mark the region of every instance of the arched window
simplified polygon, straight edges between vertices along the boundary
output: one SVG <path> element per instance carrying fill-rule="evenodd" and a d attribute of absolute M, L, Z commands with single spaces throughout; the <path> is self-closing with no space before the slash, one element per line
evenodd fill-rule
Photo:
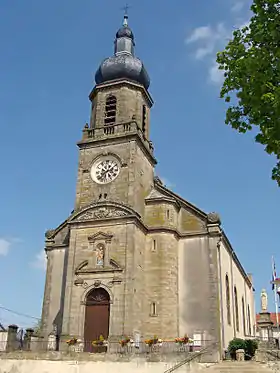
<path fill-rule="evenodd" d="M 245 308 L 244 299 L 242 296 L 242 311 L 243 327 L 243 333 L 245 337 L 246 334 L 246 323 L 245 312 Z"/>
<path fill-rule="evenodd" d="M 248 304 L 248 333 L 250 337 L 252 333 L 250 332 L 252 332 L 251 327 L 251 318 L 250 311 L 250 307 Z"/>
<path fill-rule="evenodd" d="M 104 125 L 107 126 L 114 125 L 116 122 L 116 110 L 117 100 L 115 96 L 111 95 L 106 98 L 105 112 Z"/>
<path fill-rule="evenodd" d="M 236 327 L 236 331 L 239 332 L 239 315 L 238 302 L 238 298 L 236 286 L 234 288 L 234 297 L 235 311 L 235 315 Z"/>
<path fill-rule="evenodd" d="M 226 292 L 226 302 L 227 316 L 227 320 L 229 325 L 231 325 L 231 312 L 230 295 L 230 288 L 228 275 L 227 274 L 225 278 Z"/>

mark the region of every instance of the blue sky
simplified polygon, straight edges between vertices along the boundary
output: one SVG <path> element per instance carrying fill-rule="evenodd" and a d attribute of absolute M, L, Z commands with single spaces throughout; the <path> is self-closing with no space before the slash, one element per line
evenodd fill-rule
<path fill-rule="evenodd" d="M 45 275 L 43 250 L 45 230 L 56 226 L 66 218 L 73 208 L 74 202 L 78 155 L 76 143 L 81 137 L 82 127 L 89 117 L 88 95 L 94 84 L 94 73 L 102 59 L 112 54 L 114 35 L 121 23 L 123 2 L 116 0 L 91 1 L 55 0 L 44 1 L 32 0 L 1 0 L 0 7 L 1 56 L 0 61 L 0 136 L 1 140 L 0 155 L 1 180 L 0 187 L 0 282 L 0 306 L 40 318 Z M 249 16 L 249 3 L 245 0 L 210 0 L 188 1 L 132 0 L 129 22 L 136 36 L 136 53 L 144 61 L 152 81 L 150 91 L 155 101 L 152 117 L 151 134 L 159 164 L 156 171 L 174 191 L 207 212 L 216 211 L 220 213 L 225 230 L 246 270 L 254 275 L 257 307 L 261 288 L 268 288 L 270 299 L 271 255 L 275 254 L 276 266 L 280 267 L 279 242 L 278 238 L 280 190 L 269 177 L 275 160 L 265 154 L 261 146 L 254 143 L 253 134 L 239 135 L 224 124 L 225 105 L 219 98 L 220 77 L 214 64 L 215 53 L 223 47 L 233 28 L 246 22 Z M 5 324 L 13 322 L 25 327 L 34 324 L 33 320 L 0 309 L 0 320 Z"/>

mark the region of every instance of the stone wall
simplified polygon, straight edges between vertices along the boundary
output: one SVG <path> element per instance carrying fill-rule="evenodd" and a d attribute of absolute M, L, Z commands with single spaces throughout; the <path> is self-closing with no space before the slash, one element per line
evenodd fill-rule
<path fill-rule="evenodd" d="M 162 362 L 150 363 L 144 362 L 142 363 L 138 361 L 125 363 L 119 362 L 100 362 L 96 363 L 92 362 L 64 361 L 31 360 L 1 360 L 0 373 L 36 373 L 40 372 L 49 373 L 91 373 L 95 371 L 99 373 L 129 373 L 133 372 L 146 373 L 162 373 L 173 366 L 172 363 Z M 200 364 L 192 364 L 187 371 L 190 373 L 196 373 L 204 368 L 204 366 Z M 186 365 L 176 370 L 177 373 L 186 372 Z"/>
<path fill-rule="evenodd" d="M 221 284 L 222 312 L 223 321 L 222 324 L 223 328 L 222 332 L 223 348 L 227 348 L 229 341 L 236 337 L 240 338 L 244 338 L 248 336 L 254 336 L 256 322 L 254 308 L 255 310 L 254 300 L 253 287 L 248 284 L 248 279 L 244 278 L 244 275 L 238 267 L 233 254 L 224 242 L 221 242 L 220 248 Z M 228 276 L 230 292 L 230 298 L 229 321 L 228 318 L 226 287 L 226 283 L 225 279 L 226 275 Z M 243 313 L 243 301 L 244 303 L 244 316 Z"/>
<path fill-rule="evenodd" d="M 95 371 L 99 373 L 128 373 L 132 372 L 147 373 L 162 373 L 184 360 L 185 356 L 174 356 L 167 359 L 163 356 L 158 356 L 154 359 L 145 357 L 135 357 L 131 359 L 117 355 L 105 356 L 102 354 L 82 354 L 64 355 L 60 353 L 35 353 L 15 352 L 15 353 L 3 355 L 0 354 L 0 373 L 35 373 L 39 372 L 50 373 L 91 373 Z M 185 372 L 196 373 L 204 368 L 206 364 L 201 362 L 199 357 L 175 369 L 177 373 Z"/>
<path fill-rule="evenodd" d="M 0 351 L 6 351 L 7 344 L 8 338 L 8 332 L 2 332 L 4 331 L 0 332 Z"/>

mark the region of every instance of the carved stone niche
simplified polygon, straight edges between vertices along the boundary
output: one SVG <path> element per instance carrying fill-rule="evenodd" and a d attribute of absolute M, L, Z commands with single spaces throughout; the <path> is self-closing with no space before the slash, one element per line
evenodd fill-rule
<path fill-rule="evenodd" d="M 88 237 L 88 240 L 91 247 L 93 251 L 93 257 L 92 255 L 90 266 L 94 268 L 94 267 L 97 268 L 108 267 L 109 265 L 110 246 L 112 241 L 113 235 L 106 233 L 99 231 L 101 232 L 99 232 Z"/>

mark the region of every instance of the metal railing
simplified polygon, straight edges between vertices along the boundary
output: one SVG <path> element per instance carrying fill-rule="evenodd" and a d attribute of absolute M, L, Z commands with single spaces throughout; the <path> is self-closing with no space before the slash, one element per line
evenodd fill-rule
<path fill-rule="evenodd" d="M 191 355 L 199 353 L 208 349 L 210 345 L 212 345 L 213 341 L 202 341 L 185 344 L 180 344 L 173 341 L 165 341 L 148 346 L 143 340 L 137 343 L 128 343 L 123 346 L 117 341 L 110 341 L 102 345 L 95 345 L 90 341 L 82 341 L 78 340 L 74 345 L 67 345 L 66 341 L 52 340 L 54 341 L 47 341 L 40 338 L 32 337 L 32 340 L 14 340 L 13 342 L 4 340 L 0 341 L 0 353 L 2 354 L 16 351 L 37 352 L 59 351 L 81 353 L 106 353 L 111 354 L 134 355 L 138 354 L 143 355 L 151 354 L 166 355 Z"/>
<path fill-rule="evenodd" d="M 172 367 L 165 371 L 163 372 L 166 373 L 171 373 L 173 372 L 184 365 L 189 363 L 194 360 L 195 360 L 200 356 L 218 347 L 218 343 L 216 342 L 208 346 L 207 346 L 200 350 L 200 351 L 193 354 L 189 356 L 180 362 L 176 364 Z"/>

